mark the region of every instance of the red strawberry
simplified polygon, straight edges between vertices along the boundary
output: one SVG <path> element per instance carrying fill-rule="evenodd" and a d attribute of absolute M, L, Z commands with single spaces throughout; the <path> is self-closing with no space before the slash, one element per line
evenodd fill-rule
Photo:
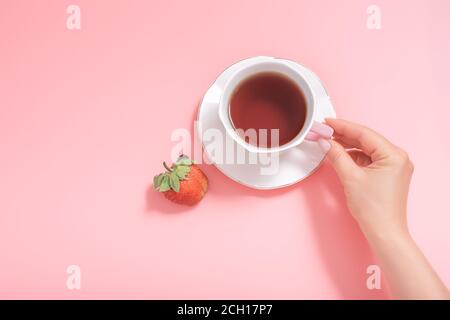
<path fill-rule="evenodd" d="M 154 177 L 153 185 L 155 189 L 163 193 L 166 198 L 176 203 L 192 206 L 199 202 L 207 191 L 208 187 L 208 180 L 205 174 L 185 155 L 181 155 L 175 163 L 169 168 L 164 161 L 163 164 L 167 171 Z"/>

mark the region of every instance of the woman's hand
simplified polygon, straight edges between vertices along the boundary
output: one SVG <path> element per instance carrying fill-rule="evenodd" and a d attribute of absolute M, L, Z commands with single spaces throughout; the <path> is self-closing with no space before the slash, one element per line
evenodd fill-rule
<path fill-rule="evenodd" d="M 326 123 L 334 129 L 334 140 L 318 140 L 336 171 L 345 191 L 348 207 L 354 217 L 358 222 L 370 245 L 380 261 L 382 271 L 388 282 L 394 298 L 403 299 L 449 299 L 449 292 L 409 234 L 406 219 L 408 190 L 413 170 L 413 166 L 406 152 L 394 145 L 379 134 L 368 128 L 351 122 L 335 119 L 327 119 Z"/>
<path fill-rule="evenodd" d="M 321 147 L 329 150 L 327 156 L 337 172 L 345 192 L 348 207 L 354 217 L 358 222 L 363 232 L 370 234 L 380 234 L 390 232 L 406 232 L 407 228 L 406 217 L 406 206 L 409 186 L 413 170 L 413 165 L 406 152 L 394 145 L 383 137 L 369 128 L 343 120 L 335 119 L 327 119 L 326 123 L 334 129 L 334 140 L 330 141 L 320 140 Z M 352 149 L 346 152 L 345 148 Z"/>

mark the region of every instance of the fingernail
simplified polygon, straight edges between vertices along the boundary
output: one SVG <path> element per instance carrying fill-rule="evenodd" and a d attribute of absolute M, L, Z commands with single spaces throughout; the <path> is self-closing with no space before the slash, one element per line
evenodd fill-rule
<path fill-rule="evenodd" d="M 318 141 L 321 137 L 320 135 L 314 132 L 310 131 L 310 133 L 309 131 L 305 137 L 305 140 L 314 141 Z"/>
<path fill-rule="evenodd" d="M 323 152 L 326 153 L 330 150 L 331 146 L 330 142 L 324 139 L 320 139 L 319 138 L 318 143 Z"/>
<path fill-rule="evenodd" d="M 315 122 L 314 123 L 311 128 L 311 132 L 312 131 L 318 134 L 324 138 L 327 139 L 331 138 L 334 132 L 333 128 L 323 123 Z"/>

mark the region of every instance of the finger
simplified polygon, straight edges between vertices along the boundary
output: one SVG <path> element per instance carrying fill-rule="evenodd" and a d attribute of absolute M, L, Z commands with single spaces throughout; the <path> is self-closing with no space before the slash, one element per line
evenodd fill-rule
<path fill-rule="evenodd" d="M 325 123 L 331 126 L 339 137 L 348 144 L 354 144 L 354 146 L 360 149 L 374 160 L 387 156 L 394 147 L 395 146 L 378 133 L 364 126 L 341 119 L 335 119 L 327 118 Z"/>
<path fill-rule="evenodd" d="M 357 148 L 353 145 L 355 144 L 350 144 L 345 142 L 344 140 L 339 137 L 334 137 L 334 139 L 332 139 L 342 145 L 345 149 L 350 149 Z"/>
<path fill-rule="evenodd" d="M 365 167 L 369 166 L 372 162 L 371 158 L 359 150 L 349 150 L 348 153 L 353 160 L 357 165 L 361 167 Z"/>
<path fill-rule="evenodd" d="M 343 146 L 336 142 L 337 141 L 320 139 L 319 144 L 324 151 L 326 152 L 326 156 L 336 171 L 340 179 L 342 180 L 352 175 L 358 170 L 361 170 L 355 163 L 350 156 L 346 151 Z"/>
<path fill-rule="evenodd" d="M 338 134 L 334 134 L 333 137 L 334 141 L 335 140 L 348 149 L 357 148 L 357 150 L 360 146 L 360 144 L 359 142 L 353 139 L 349 139 L 349 138 Z"/>

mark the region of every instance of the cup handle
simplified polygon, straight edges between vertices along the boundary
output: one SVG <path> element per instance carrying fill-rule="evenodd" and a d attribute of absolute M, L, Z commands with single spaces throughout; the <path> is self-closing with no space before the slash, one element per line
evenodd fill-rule
<path fill-rule="evenodd" d="M 331 127 L 325 124 L 315 121 L 314 122 L 310 130 L 307 134 L 305 138 L 305 140 L 312 141 L 317 141 L 321 138 L 325 139 L 329 139 L 333 136 L 334 131 Z"/>

